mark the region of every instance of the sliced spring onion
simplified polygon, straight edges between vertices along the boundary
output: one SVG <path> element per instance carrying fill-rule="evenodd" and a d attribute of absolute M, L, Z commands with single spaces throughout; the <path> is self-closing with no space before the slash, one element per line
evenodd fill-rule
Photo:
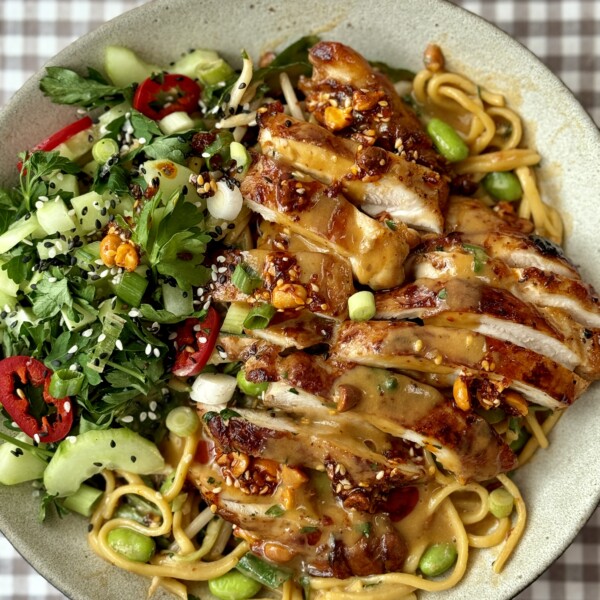
<path fill-rule="evenodd" d="M 116 141 L 110 138 L 104 138 L 97 141 L 92 148 L 92 155 L 98 164 L 104 164 L 111 158 L 119 153 L 119 147 Z"/>
<path fill-rule="evenodd" d="M 74 494 L 65 498 L 62 503 L 64 507 L 71 511 L 78 513 L 86 517 L 90 517 L 97 503 L 103 494 L 102 490 L 90 486 L 86 484 L 82 484 L 78 491 Z"/>
<path fill-rule="evenodd" d="M 243 323 L 243 327 L 249 329 L 263 329 L 267 327 L 270 321 L 277 311 L 271 304 L 262 304 L 252 308 L 249 312 Z"/>
<path fill-rule="evenodd" d="M 240 143 L 235 141 L 230 144 L 230 151 L 231 159 L 236 161 L 237 172 L 242 175 L 246 173 L 251 163 L 251 157 L 246 148 Z"/>
<path fill-rule="evenodd" d="M 56 371 L 52 374 L 48 392 L 55 398 L 64 398 L 68 396 L 73 396 L 79 393 L 83 384 L 85 377 L 83 373 L 64 368 Z"/>
<path fill-rule="evenodd" d="M 186 437 L 195 433 L 200 425 L 200 420 L 195 410 L 188 406 L 180 406 L 171 410 L 166 417 L 166 426 L 171 432 L 181 437 Z"/>
<path fill-rule="evenodd" d="M 166 135 L 188 131 L 195 127 L 195 123 L 187 113 L 183 111 L 176 111 L 166 116 L 159 121 L 158 125 L 162 132 Z"/>
<path fill-rule="evenodd" d="M 258 396 L 267 390 L 268 386 L 268 382 L 263 382 L 257 383 L 247 380 L 245 375 L 245 371 L 243 369 L 238 372 L 236 379 L 238 386 L 243 393 L 252 396 Z"/>
<path fill-rule="evenodd" d="M 291 578 L 292 573 L 286 569 L 274 566 L 262 560 L 255 555 L 249 552 L 240 558 L 236 568 L 245 575 L 272 589 L 277 589 Z"/>
<path fill-rule="evenodd" d="M 213 62 L 199 66 L 196 72 L 198 78 L 203 85 L 213 85 L 222 81 L 226 81 L 234 72 L 231 66 L 227 62 L 220 58 Z"/>
<path fill-rule="evenodd" d="M 217 189 L 213 196 L 207 198 L 207 207 L 210 214 L 217 219 L 222 219 L 226 221 L 232 221 L 236 219 L 242 209 L 243 203 L 242 195 L 238 187 L 232 184 L 231 187 L 224 181 L 220 181 L 216 183 Z"/>
<path fill-rule="evenodd" d="M 514 498 L 505 488 L 499 488 L 494 490 L 489 494 L 488 501 L 490 511 L 496 518 L 503 518 L 507 517 L 512 513 L 514 505 Z"/>
<path fill-rule="evenodd" d="M 367 290 L 357 292 L 348 298 L 348 307 L 350 319 L 354 321 L 366 321 L 371 319 L 376 313 L 375 299 L 372 292 Z"/>
<path fill-rule="evenodd" d="M 263 282 L 256 272 L 255 272 L 247 265 L 243 263 L 239 263 L 236 267 L 232 275 L 231 282 L 236 287 L 244 294 L 251 294 L 256 289 L 262 286 Z"/>
<path fill-rule="evenodd" d="M 139 307 L 148 285 L 148 280 L 135 272 L 127 272 L 122 275 L 121 281 L 115 286 L 115 293 L 119 299 L 120 299 L 128 305 L 134 307 Z"/>
<path fill-rule="evenodd" d="M 238 335 L 243 333 L 243 324 L 251 309 L 250 305 L 243 303 L 231 303 L 221 327 L 221 331 Z"/>
<path fill-rule="evenodd" d="M 236 378 L 232 376 L 220 373 L 200 373 L 193 382 L 190 397 L 193 401 L 211 405 L 223 405 L 230 401 L 234 393 L 237 386 Z"/>

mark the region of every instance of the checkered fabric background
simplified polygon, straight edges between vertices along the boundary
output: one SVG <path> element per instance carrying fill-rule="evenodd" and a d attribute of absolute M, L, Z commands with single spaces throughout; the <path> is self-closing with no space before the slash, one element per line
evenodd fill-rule
<path fill-rule="evenodd" d="M 600 0 L 454 0 L 457 4 L 489 20 L 519 40 L 540 57 L 572 90 L 596 122 L 600 124 Z M 75 39 L 125 11 L 144 4 L 146 0 L 0 0 L 0 106 L 5 105 L 23 82 L 49 58 Z M 518 600 L 598 600 L 600 596 L 600 511 L 598 509 L 565 554 L 537 581 L 518 596 Z M 56 600 L 66 598 L 32 570 L 0 533 L 0 597 L 16 600 Z"/>

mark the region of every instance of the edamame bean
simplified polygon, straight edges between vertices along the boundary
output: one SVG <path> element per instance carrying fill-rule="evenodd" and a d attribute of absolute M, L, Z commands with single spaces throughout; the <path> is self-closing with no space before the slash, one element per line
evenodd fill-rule
<path fill-rule="evenodd" d="M 522 190 L 520 182 L 517 176 L 511 172 L 490 172 L 482 179 L 482 184 L 485 190 L 495 199 L 505 201 L 515 201 L 521 198 L 522 194 Z"/>
<path fill-rule="evenodd" d="M 490 512 L 497 518 L 503 518 L 507 517 L 512 513 L 514 505 L 514 498 L 505 488 L 499 488 L 494 490 L 489 494 L 488 503 Z"/>
<path fill-rule="evenodd" d="M 469 149 L 463 140 L 452 126 L 445 122 L 436 118 L 432 118 L 427 125 L 427 132 L 432 139 L 438 151 L 450 162 L 456 162 L 466 159 L 469 153 Z"/>
<path fill-rule="evenodd" d="M 108 542 L 112 549 L 131 561 L 145 563 L 153 556 L 156 547 L 154 539 L 131 529 L 124 527 L 116 528 L 110 531 L 107 536 Z"/>
<path fill-rule="evenodd" d="M 225 574 L 208 582 L 210 591 L 213 595 L 222 600 L 245 600 L 250 598 L 256 594 L 262 587 L 260 583 L 250 578 L 236 570 L 232 570 Z"/>
<path fill-rule="evenodd" d="M 441 575 L 453 566 L 457 558 L 457 552 L 453 543 L 438 543 L 428 547 L 421 557 L 419 564 L 419 568 L 423 574 L 429 577 L 436 577 Z"/>
<path fill-rule="evenodd" d="M 268 387 L 268 382 L 263 382 L 257 383 L 247 380 L 245 375 L 245 371 L 243 369 L 238 372 L 236 377 L 238 386 L 243 393 L 252 396 L 258 396 L 262 393 L 265 392 Z"/>

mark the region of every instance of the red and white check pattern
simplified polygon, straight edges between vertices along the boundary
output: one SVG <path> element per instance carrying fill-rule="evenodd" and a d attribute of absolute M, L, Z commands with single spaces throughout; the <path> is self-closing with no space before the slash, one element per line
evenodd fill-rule
<path fill-rule="evenodd" d="M 568 85 L 596 122 L 600 124 L 600 0 L 453 0 L 459 5 L 489 20 L 520 41 L 542 59 L 548 67 Z M 0 106 L 5 105 L 29 76 L 69 43 L 108 20 L 130 9 L 144 4 L 146 0 L 0 0 Z M 538 580 L 518 596 L 518 600 L 598 600 L 600 596 L 600 511 L 598 509 L 565 554 Z M 0 599 L 23 600 L 58 600 L 66 598 L 42 578 L 23 560 L 0 533 Z"/>

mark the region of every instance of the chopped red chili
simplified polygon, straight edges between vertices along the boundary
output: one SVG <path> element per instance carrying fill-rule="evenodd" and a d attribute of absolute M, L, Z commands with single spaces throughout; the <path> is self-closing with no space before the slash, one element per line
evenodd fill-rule
<path fill-rule="evenodd" d="M 197 375 L 206 364 L 215 346 L 220 326 L 218 312 L 211 306 L 208 310 L 205 318 L 201 321 L 195 318 L 188 319 L 179 327 L 175 341 L 177 350 L 175 361 L 172 371 L 175 376 L 186 377 Z"/>
<path fill-rule="evenodd" d="M 137 87 L 133 102 L 133 107 L 146 116 L 155 120 L 159 120 L 172 113 L 180 111 L 191 113 L 198 110 L 198 104 L 201 92 L 200 86 L 192 79 L 186 76 L 178 74 L 163 74 L 159 76 L 146 79 Z"/>
<path fill-rule="evenodd" d="M 58 399 L 50 395 L 49 388 L 52 372 L 41 362 L 33 358 L 25 356 L 14 356 L 0 360 L 0 402 L 13 420 L 24 433 L 38 442 L 55 442 L 61 440 L 67 436 L 73 424 L 74 412 L 74 407 L 68 397 Z M 25 392 L 24 386 L 43 387 L 43 400 L 56 410 L 52 413 L 41 417 L 40 421 L 30 412 L 31 406 Z"/>

